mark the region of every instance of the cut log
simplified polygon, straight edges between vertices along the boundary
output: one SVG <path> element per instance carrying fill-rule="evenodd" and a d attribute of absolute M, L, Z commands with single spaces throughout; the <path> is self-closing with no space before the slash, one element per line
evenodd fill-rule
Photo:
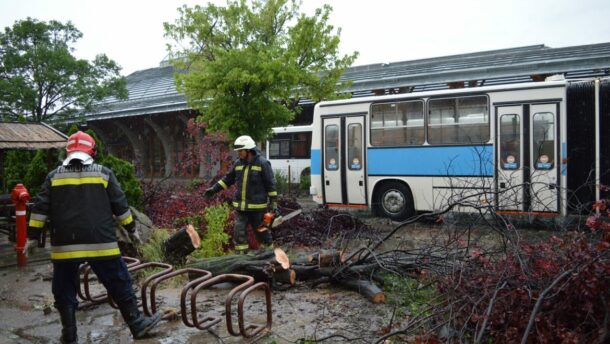
<path fill-rule="evenodd" d="M 335 266 L 340 265 L 343 261 L 344 256 L 342 251 L 334 250 L 322 250 L 314 254 L 308 256 L 308 263 L 313 264 L 318 264 L 319 267 L 324 267 Z"/>
<path fill-rule="evenodd" d="M 276 260 L 284 270 L 288 269 L 290 266 L 290 262 L 288 257 L 284 251 L 280 248 L 275 248 L 274 251 L 275 258 Z"/>
<path fill-rule="evenodd" d="M 296 281 L 296 272 L 293 270 L 288 269 L 290 270 L 286 270 L 275 272 L 274 271 L 273 279 L 274 281 L 279 282 L 283 284 L 287 284 L 294 285 Z"/>
<path fill-rule="evenodd" d="M 347 279 L 336 282 L 336 283 L 347 288 L 355 291 L 359 293 L 365 297 L 369 300 L 374 303 L 380 303 L 386 301 L 386 296 L 384 292 L 372 282 L 368 280 L 348 279 Z"/>
<path fill-rule="evenodd" d="M 307 281 L 317 279 L 323 276 L 320 271 L 319 267 L 315 265 L 293 265 L 292 268 L 296 274 L 296 279 L 300 281 Z"/>
<path fill-rule="evenodd" d="M 193 226 L 190 223 L 186 228 L 182 228 L 170 236 L 163 244 L 165 257 L 168 262 L 172 264 L 184 264 L 186 257 L 196 249 L 200 247 L 200 238 Z"/>

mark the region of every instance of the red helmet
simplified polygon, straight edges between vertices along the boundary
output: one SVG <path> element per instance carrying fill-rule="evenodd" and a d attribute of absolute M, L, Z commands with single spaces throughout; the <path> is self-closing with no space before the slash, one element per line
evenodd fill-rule
<path fill-rule="evenodd" d="M 70 136 L 68 140 L 67 148 L 66 149 L 68 154 L 78 151 L 86 153 L 92 157 L 95 155 L 94 147 L 95 149 L 95 140 L 88 134 L 82 131 L 78 131 Z"/>

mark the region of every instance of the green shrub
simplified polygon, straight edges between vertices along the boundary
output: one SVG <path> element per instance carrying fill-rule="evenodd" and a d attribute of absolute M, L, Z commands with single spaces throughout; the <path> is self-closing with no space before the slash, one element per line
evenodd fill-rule
<path fill-rule="evenodd" d="M 191 255 L 195 258 L 203 258 L 221 256 L 225 254 L 224 248 L 229 244 L 229 236 L 225 230 L 228 224 L 227 222 L 229 218 L 231 210 L 227 204 L 222 204 L 220 205 L 212 206 L 205 209 L 204 213 L 204 217 L 206 224 L 206 229 L 200 247 Z"/>
<path fill-rule="evenodd" d="M 275 171 L 274 173 L 276 185 L 276 190 L 278 194 L 284 194 L 288 192 L 288 182 L 289 182 L 287 177 L 283 172 L 279 171 Z"/>
<path fill-rule="evenodd" d="M 300 177 L 299 189 L 305 191 L 309 191 L 311 184 L 310 168 L 308 167 L 304 169 L 303 170 Z"/>
<path fill-rule="evenodd" d="M 194 192 L 200 188 L 202 184 L 206 183 L 201 179 L 199 178 L 194 178 L 190 180 L 186 187 L 186 190 L 190 192 Z"/>
<path fill-rule="evenodd" d="M 29 164 L 27 170 L 24 180 L 24 182 L 31 195 L 35 195 L 39 192 L 48 172 L 56 167 L 58 160 L 58 154 L 57 150 L 38 150 Z"/>
<path fill-rule="evenodd" d="M 145 262 L 166 262 L 165 255 L 164 244 L 170 235 L 168 231 L 164 229 L 156 229 L 152 234 L 151 238 L 148 242 L 141 246 L 139 250 L 141 256 Z M 150 269 L 138 270 L 134 275 L 134 279 L 140 280 L 144 279 L 154 274 L 163 270 L 162 268 L 154 268 Z"/>
<path fill-rule="evenodd" d="M 4 182 L 3 189 L 4 189 L 3 193 L 10 193 L 14 186 L 19 183 L 23 184 L 28 188 L 32 187 L 26 184 L 25 179 L 29 165 L 35 155 L 35 151 L 21 150 L 10 150 L 5 153 L 4 164 L 4 177 L 3 175 Z M 30 192 L 30 193 L 33 197 L 34 193 Z"/>
<path fill-rule="evenodd" d="M 143 192 L 139 181 L 135 176 L 135 170 L 134 165 L 126 161 L 109 154 L 104 157 L 105 158 L 98 163 L 109 168 L 114 172 L 127 198 L 129 204 L 139 209 L 142 209 L 142 200 Z"/>
<path fill-rule="evenodd" d="M 151 239 L 146 243 L 140 247 L 141 255 L 144 260 L 148 262 L 160 262 L 165 261 L 164 248 L 164 243 L 170 236 L 168 231 L 164 229 L 158 229 L 153 232 Z"/>

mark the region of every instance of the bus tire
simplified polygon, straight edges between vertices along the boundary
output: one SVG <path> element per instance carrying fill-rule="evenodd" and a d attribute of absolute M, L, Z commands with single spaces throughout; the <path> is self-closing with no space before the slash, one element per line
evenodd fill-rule
<path fill-rule="evenodd" d="M 403 183 L 395 181 L 390 181 L 382 184 L 375 194 L 376 194 L 375 201 L 377 213 L 380 216 L 386 217 L 396 221 L 403 221 L 411 217 L 415 214 L 414 205 L 412 194 L 408 186 Z"/>

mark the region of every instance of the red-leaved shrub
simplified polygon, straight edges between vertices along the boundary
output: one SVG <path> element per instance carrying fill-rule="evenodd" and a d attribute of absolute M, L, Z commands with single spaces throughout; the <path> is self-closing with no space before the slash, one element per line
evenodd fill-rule
<path fill-rule="evenodd" d="M 454 330 L 469 333 L 471 338 L 476 338 L 484 326 L 483 337 L 495 343 L 520 343 L 534 313 L 533 322 L 528 335 L 527 343 L 605 343 L 610 341 L 609 325 L 610 317 L 610 224 L 606 221 L 610 213 L 607 201 L 595 203 L 594 208 L 600 212 L 587 218 L 586 224 L 591 232 L 566 235 L 562 238 L 554 236 L 544 243 L 531 244 L 523 242 L 516 244 L 500 258 L 493 258 L 477 253 L 459 269 L 448 276 L 440 278 L 437 284 L 440 292 L 448 296 L 446 306 L 451 305 L 453 322 L 451 326 Z"/>

